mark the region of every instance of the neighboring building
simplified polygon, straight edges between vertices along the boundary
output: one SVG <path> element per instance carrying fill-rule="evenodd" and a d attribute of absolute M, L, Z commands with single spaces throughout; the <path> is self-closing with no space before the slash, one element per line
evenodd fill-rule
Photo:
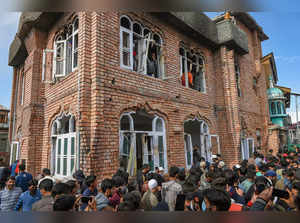
<path fill-rule="evenodd" d="M 288 147 L 289 141 L 289 134 L 288 127 L 290 123 L 290 118 L 285 110 L 290 107 L 290 97 L 291 89 L 289 88 L 278 86 L 276 85 L 278 81 L 278 76 L 277 72 L 276 65 L 273 53 L 271 53 L 262 58 L 262 63 L 264 72 L 264 76 L 267 81 L 268 79 L 267 86 L 268 104 L 270 115 L 269 131 L 268 142 L 269 149 L 273 149 L 276 153 L 280 148 L 283 149 Z"/>
<path fill-rule="evenodd" d="M 8 138 L 9 128 L 9 109 L 5 108 L 4 106 L 0 105 L 0 160 L 1 158 L 0 164 L 0 166 L 2 161 L 4 163 L 2 164 L 8 165 L 9 163 L 9 142 Z"/>
<path fill-rule="evenodd" d="M 267 96 L 266 80 L 260 77 L 262 72 L 261 63 L 262 54 L 261 42 L 268 39 L 262 29 L 248 13 L 235 13 L 223 15 L 212 20 L 202 13 L 190 12 L 133 13 L 109 12 L 81 12 L 77 13 L 23 13 L 20 19 L 18 32 L 10 48 L 9 65 L 14 67 L 10 130 L 10 138 L 21 156 L 17 158 L 25 161 L 29 171 L 36 175 L 44 167 L 50 167 L 54 174 L 58 176 L 71 175 L 76 169 L 81 168 L 88 174 L 92 172 L 101 177 L 111 175 L 122 165 L 132 174 L 145 163 L 149 163 L 153 167 L 160 166 L 167 170 L 171 165 L 175 165 L 189 168 L 192 163 L 192 151 L 194 146 L 198 146 L 202 155 L 210 161 L 212 153 L 220 153 L 230 167 L 242 159 L 248 159 L 256 148 L 267 149 L 269 116 Z"/>

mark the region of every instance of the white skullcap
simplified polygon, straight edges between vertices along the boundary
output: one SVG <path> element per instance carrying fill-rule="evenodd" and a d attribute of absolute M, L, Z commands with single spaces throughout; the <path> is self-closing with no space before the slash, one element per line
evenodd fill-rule
<path fill-rule="evenodd" d="M 163 167 L 159 167 L 159 169 L 158 167 L 159 171 L 163 171 L 164 170 Z"/>
<path fill-rule="evenodd" d="M 216 155 L 212 155 L 212 159 L 217 159 L 217 156 Z"/>
<path fill-rule="evenodd" d="M 222 161 L 220 161 L 218 165 L 220 169 L 221 168 L 225 166 L 225 163 Z"/>
<path fill-rule="evenodd" d="M 151 190 L 157 187 L 158 185 L 157 181 L 155 179 L 151 179 L 148 183 L 148 186 L 150 190 Z"/>
<path fill-rule="evenodd" d="M 241 168 L 240 164 L 236 164 L 235 166 L 237 169 Z"/>

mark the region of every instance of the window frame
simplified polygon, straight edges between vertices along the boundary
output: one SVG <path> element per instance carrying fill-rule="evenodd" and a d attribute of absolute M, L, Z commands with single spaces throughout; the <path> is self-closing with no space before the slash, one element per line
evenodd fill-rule
<path fill-rule="evenodd" d="M 10 154 L 10 165 L 12 165 L 12 163 L 19 159 L 20 155 L 20 143 L 18 141 L 14 141 L 11 143 Z M 14 155 L 13 150 L 15 144 L 17 146 L 16 151 L 16 157 L 13 157 L 13 153 Z"/>
<path fill-rule="evenodd" d="M 53 62 L 52 77 L 55 78 L 59 78 L 64 77 L 77 70 L 79 66 L 79 19 L 75 18 L 71 24 L 69 26 L 73 27 L 72 28 L 72 34 L 69 34 L 66 30 L 62 33 L 60 33 L 55 37 L 53 50 L 54 48 L 53 57 Z M 59 44 L 63 44 L 63 59 L 62 57 L 63 65 L 63 71 L 61 74 L 57 74 L 57 49 Z M 70 39 L 72 40 L 71 56 L 67 56 L 67 44 Z M 70 71 L 67 72 L 67 61 L 71 60 L 71 67 Z M 77 52 L 77 64 L 78 65 L 74 66 L 74 60 L 75 56 L 74 56 Z M 75 36 L 77 36 L 77 47 L 75 52 L 75 50 Z M 78 26 L 76 30 L 74 25 L 78 20 Z"/>
<path fill-rule="evenodd" d="M 21 76 L 21 85 L 20 83 L 21 88 L 20 103 L 20 105 L 23 105 L 24 103 L 25 89 L 25 74 L 23 71 L 21 74 L 22 78 Z"/>
<path fill-rule="evenodd" d="M 241 77 L 240 66 L 239 59 L 237 55 L 235 55 L 234 60 L 235 77 L 235 78 L 237 93 L 238 97 L 240 98 L 242 97 L 241 82 Z"/>
<path fill-rule="evenodd" d="M 207 92 L 206 81 L 206 77 L 205 66 L 206 62 L 205 57 L 201 54 L 195 53 L 191 53 L 191 50 L 186 49 L 186 47 L 182 46 L 179 47 L 180 67 L 180 74 L 181 86 L 198 91 L 199 92 L 206 94 Z M 188 73 L 189 73 L 188 62 L 189 61 L 192 66 L 196 65 L 196 72 L 199 72 L 200 70 L 200 58 L 202 61 L 202 80 L 203 90 L 199 89 L 200 90 L 195 89 L 195 86 L 191 87 L 189 87 Z M 185 85 L 182 85 L 182 78 L 183 74 L 182 69 L 183 71 L 183 58 L 184 60 L 184 69 L 185 81 Z M 193 59 L 191 60 L 188 58 L 187 53 L 190 53 L 192 58 L 196 57 L 196 62 L 193 61 Z M 184 55 L 180 55 L 180 50 L 182 49 L 184 53 Z M 193 81 L 194 83 L 194 78 Z"/>
<path fill-rule="evenodd" d="M 78 167 L 78 152 L 77 139 L 78 141 L 76 130 L 76 120 L 74 115 L 70 114 L 64 114 L 64 113 L 59 116 L 52 122 L 51 131 L 51 141 L 52 141 L 51 145 L 52 149 L 51 156 L 51 164 L 50 164 L 52 171 L 55 176 L 60 177 L 72 176 L 72 175 Z M 68 119 L 68 133 L 60 133 L 60 129 L 64 128 L 60 122 L 64 117 Z M 64 140 L 67 139 L 67 155 L 64 154 Z M 64 158 L 67 158 L 66 174 L 65 176 L 63 170 L 64 168 Z M 58 154 L 58 148 L 59 140 L 61 140 L 61 152 L 62 153 Z M 74 155 L 71 154 L 72 144 L 72 139 L 74 139 Z M 58 159 L 60 164 L 60 169 L 58 173 Z M 71 169 L 71 163 L 73 159 L 73 169 Z"/>
<path fill-rule="evenodd" d="M 165 65 L 163 53 L 163 40 L 160 34 L 156 32 L 152 32 L 147 26 L 145 26 L 139 22 L 131 19 L 127 15 L 122 15 L 119 20 L 120 34 L 120 43 L 119 47 L 120 53 L 120 67 L 130 71 L 134 72 L 148 76 L 147 74 L 147 64 L 148 54 L 150 42 L 153 42 L 154 45 L 160 49 L 160 52 L 156 52 L 157 56 L 157 63 L 158 69 L 157 74 L 157 78 L 163 80 L 165 76 Z M 135 71 L 134 67 L 134 58 L 133 54 L 134 50 L 133 46 L 135 45 L 133 40 L 136 35 L 138 39 L 139 37 L 142 41 L 141 46 L 142 44 L 141 54 L 139 57 L 139 63 Z M 129 49 L 124 50 L 123 43 L 124 42 L 123 37 L 123 32 L 129 33 L 129 42 L 130 44 Z M 129 57 L 130 66 L 125 65 L 123 59 L 123 52 L 128 52 L 130 56 Z M 121 26 L 121 19 L 126 18 L 130 23 L 130 29 L 125 27 Z M 133 27 L 137 23 L 141 29 L 141 34 L 134 32 Z M 161 44 L 156 43 L 153 38 L 154 34 L 158 36 Z M 147 30 L 149 34 L 145 35 L 145 30 Z"/>
<path fill-rule="evenodd" d="M 74 133 L 60 134 L 56 136 L 56 141 L 55 168 L 55 175 L 58 176 L 62 177 L 71 176 L 75 172 L 76 166 L 76 132 L 72 132 Z M 64 142 L 66 138 L 67 140 L 67 153 L 65 156 L 64 151 Z M 64 168 L 64 159 L 67 159 L 66 174 L 65 176 L 63 172 Z M 74 137 L 74 155 L 71 154 L 72 137 L 73 139 Z M 61 153 L 62 154 L 58 155 L 58 144 L 60 139 L 61 141 Z M 58 174 L 57 162 L 59 158 L 60 162 L 60 171 Z M 71 161 L 73 158 L 74 162 L 73 170 L 71 170 Z"/>

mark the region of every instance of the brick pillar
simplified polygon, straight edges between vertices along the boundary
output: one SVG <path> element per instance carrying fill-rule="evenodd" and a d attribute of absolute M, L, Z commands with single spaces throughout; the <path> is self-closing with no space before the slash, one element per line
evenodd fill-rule
<path fill-rule="evenodd" d="M 90 121 L 91 113 L 91 57 L 92 57 L 91 46 L 92 41 L 91 38 L 91 28 L 95 21 L 91 17 L 91 12 L 79 12 L 79 54 L 78 56 L 79 60 L 80 84 L 79 99 L 80 107 L 79 109 L 81 114 L 77 114 L 77 128 L 79 128 L 80 138 L 80 149 L 79 147 L 80 155 L 80 167 L 87 175 L 90 174 L 90 160 L 89 156 L 90 146 L 90 133 L 91 119 Z"/>
<path fill-rule="evenodd" d="M 226 123 L 226 132 L 222 132 L 221 136 L 224 140 L 222 146 L 222 154 L 228 166 L 231 166 L 237 163 L 240 159 L 240 135 L 241 129 L 239 117 L 239 100 L 237 92 L 235 76 L 234 59 L 234 50 L 229 50 L 225 47 L 221 47 L 220 52 L 221 61 L 224 96 Z"/>

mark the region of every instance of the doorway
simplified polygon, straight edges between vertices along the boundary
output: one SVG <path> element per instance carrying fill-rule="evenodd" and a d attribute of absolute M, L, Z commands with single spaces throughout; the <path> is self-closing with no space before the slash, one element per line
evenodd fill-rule
<path fill-rule="evenodd" d="M 121 116 L 120 125 L 120 166 L 127 170 L 128 173 L 132 176 L 136 175 L 137 170 L 141 169 L 144 164 L 149 164 L 151 170 L 154 171 L 156 167 L 162 167 L 167 173 L 167 158 L 166 149 L 165 126 L 163 119 L 156 115 L 151 115 L 144 111 L 138 111 L 136 112 L 125 113 Z"/>

